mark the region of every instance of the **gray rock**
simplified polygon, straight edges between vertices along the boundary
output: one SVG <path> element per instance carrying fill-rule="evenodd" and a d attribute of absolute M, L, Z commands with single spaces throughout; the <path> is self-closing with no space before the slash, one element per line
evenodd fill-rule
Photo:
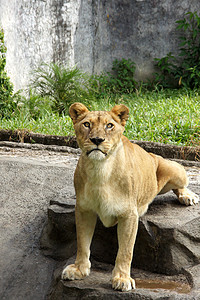
<path fill-rule="evenodd" d="M 75 211 L 74 207 L 68 208 L 53 204 L 48 209 L 48 225 L 44 228 L 43 233 L 41 237 L 41 247 L 43 250 L 45 255 L 50 256 L 57 259 L 63 259 L 68 258 L 73 255 L 76 251 L 76 235 L 75 220 L 74 211 Z"/>
<path fill-rule="evenodd" d="M 112 266 L 93 261 L 93 267 L 90 276 L 85 278 L 84 280 L 76 281 L 61 281 L 60 276 L 63 266 L 62 266 L 55 271 L 52 287 L 47 298 L 49 300 L 72 299 L 100 299 L 104 300 L 111 299 L 139 299 L 143 300 L 148 299 L 175 299 L 179 300 L 194 299 L 198 299 L 198 291 L 193 290 L 187 279 L 187 276 L 182 275 L 170 276 L 160 275 L 135 269 L 132 274 L 136 282 L 136 289 L 128 292 L 120 292 L 112 290 L 111 285 L 111 274 Z M 67 261 L 67 264 L 71 263 L 76 258 L 74 257 Z"/>
<path fill-rule="evenodd" d="M 39 150 L 32 146 L 20 149 L 15 147 L 11 148 L 6 145 L 0 147 L 0 167 L 1 197 L 0 202 L 1 212 L 0 225 L 1 229 L 0 242 L 0 299 L 4 300 L 36 300 L 44 299 L 51 282 L 53 269 L 59 263 L 62 267 L 55 272 L 57 280 L 52 292 L 55 297 L 54 299 L 77 299 L 77 287 L 72 285 L 77 282 L 65 282 L 64 292 L 59 298 L 55 296 L 60 293 L 58 287 L 63 284 L 59 279 L 64 262 L 58 262 L 43 255 L 39 248 L 39 241 L 41 232 L 47 217 L 47 207 L 49 207 L 49 213 L 52 221 L 45 227 L 46 233 L 42 236 L 46 252 L 61 258 L 68 257 L 74 254 L 76 250 L 74 219 L 74 203 L 73 174 L 78 157 L 76 155 L 52 151 L 43 148 Z M 195 249 L 194 254 L 188 267 L 182 270 L 184 276 L 193 288 L 190 293 L 186 295 L 186 299 L 200 299 L 200 265 L 195 262 L 198 258 L 198 247 L 199 225 L 198 221 L 199 213 L 199 206 L 192 208 L 183 207 L 172 197 L 168 195 L 166 198 L 157 200 L 147 214 L 152 218 L 151 222 L 157 222 L 156 218 L 151 209 L 160 209 L 161 215 L 163 207 L 175 204 L 173 218 L 177 217 L 181 208 L 185 214 L 182 218 L 194 215 L 192 219 L 185 223 L 187 235 L 179 235 L 179 240 L 186 239 L 190 234 L 192 243 L 188 247 L 188 256 L 190 248 Z M 125 294 L 113 292 L 110 284 L 107 280 L 111 275 L 112 265 L 99 263 L 95 264 L 93 261 L 92 267 L 98 276 L 93 277 L 96 285 L 83 287 L 88 282 L 84 280 L 77 284 L 83 283 L 81 292 L 86 299 L 100 294 L 102 285 L 97 280 L 102 274 L 105 278 L 101 297 L 107 295 L 118 298 Z M 98 256 L 101 251 L 100 247 L 103 242 L 103 254 L 107 261 L 113 257 L 112 251 L 114 251 L 114 235 L 110 241 L 108 237 L 101 241 L 102 236 L 107 230 L 101 225 L 102 234 L 99 228 L 99 238 L 95 241 L 99 246 L 99 250 L 92 251 Z M 187 170 L 190 177 L 192 191 L 199 193 L 200 175 L 199 168 L 191 168 Z M 135 267 L 136 259 L 134 260 L 133 277 L 139 279 L 148 278 L 154 275 L 143 271 L 138 273 Z M 137 283 L 137 291 L 131 297 L 137 299 L 145 299 L 143 294 L 150 295 L 149 290 L 143 292 L 139 295 L 139 287 Z M 159 292 L 145 298 L 147 299 L 168 299 Z M 61 226 L 56 218 L 60 214 L 60 221 L 65 221 L 68 229 L 60 232 Z M 109 241 L 113 249 L 107 253 L 105 248 Z M 72 219 L 66 220 L 66 214 L 62 214 L 65 208 Z M 179 280 L 179 275 L 175 275 L 175 279 Z M 167 277 L 155 277 L 163 280 Z M 169 299 L 175 299 L 173 294 Z M 70 221 L 72 225 L 71 230 L 69 225 Z M 68 288 L 67 283 L 73 286 Z M 52 237 L 48 236 L 52 231 Z M 111 228 L 114 233 L 115 228 Z"/>
<path fill-rule="evenodd" d="M 114 264 L 117 251 L 117 240 L 116 227 L 105 228 L 99 220 L 98 220 L 93 239 L 91 249 L 91 259 L 97 261 L 97 267 L 102 264 L 107 264 L 107 267 L 100 270 L 93 269 L 90 277 L 82 281 L 68 282 L 63 282 L 59 280 L 61 269 L 57 271 L 56 275 L 57 281 L 55 280 L 49 299 L 133 299 L 196 299 L 200 298 L 200 234 L 200 205 L 187 207 L 180 204 L 172 192 L 162 196 L 158 196 L 150 206 L 147 214 L 140 219 L 138 233 L 134 251 L 132 267 L 133 276 L 135 277 L 135 268 L 143 269 L 142 276 L 144 276 L 144 270 L 150 272 L 150 278 L 153 276 L 151 272 L 163 274 L 170 276 L 180 276 L 182 273 L 194 289 L 186 296 L 181 295 L 176 291 L 161 291 L 161 293 L 150 292 L 144 289 L 130 293 L 119 293 L 112 291 L 110 282 L 111 274 L 111 269 L 110 264 Z M 48 213 L 49 218 L 48 224 L 43 233 L 41 243 L 42 248 L 45 248 L 45 254 L 57 259 L 68 259 L 76 253 L 76 240 L 74 208 L 74 199 L 71 200 L 71 208 L 69 198 L 65 205 L 63 198 L 50 205 Z M 164 281 L 160 279 L 157 281 L 161 282 Z"/>
<path fill-rule="evenodd" d="M 0 226 L 1 230 L 0 237 L 0 299 L 3 300 L 43 300 L 48 291 L 51 281 L 53 271 L 57 262 L 43 255 L 39 248 L 39 243 L 41 232 L 47 218 L 46 214 L 50 199 L 58 197 L 62 195 L 66 197 L 74 195 L 73 182 L 73 175 L 74 165 L 73 155 L 65 156 L 65 165 L 63 162 L 63 156 L 50 154 L 43 152 L 39 154 L 30 150 L 25 150 L 30 153 L 19 152 L 19 149 L 12 152 L 4 152 L 0 147 L 0 184 L 1 188 L 0 201 Z"/>
<path fill-rule="evenodd" d="M 169 193 L 164 196 L 158 196 L 150 207 L 147 214 L 140 219 L 138 233 L 134 251 L 133 266 L 141 268 L 145 270 L 171 275 L 181 273 L 184 268 L 191 267 L 200 263 L 200 205 L 188 207 L 183 206 L 176 200 L 176 196 Z M 42 248 L 45 248 L 45 253 L 57 259 L 66 259 L 72 256 L 75 252 L 73 247 L 76 242 L 75 221 L 74 210 L 74 204 L 70 207 L 69 200 L 64 208 L 64 201 L 58 202 L 50 206 L 48 210 L 48 225 L 42 236 L 41 243 Z M 91 248 L 91 254 L 94 259 L 101 262 L 114 264 L 117 251 L 117 240 L 116 227 L 105 228 L 99 220 L 98 220 Z"/>

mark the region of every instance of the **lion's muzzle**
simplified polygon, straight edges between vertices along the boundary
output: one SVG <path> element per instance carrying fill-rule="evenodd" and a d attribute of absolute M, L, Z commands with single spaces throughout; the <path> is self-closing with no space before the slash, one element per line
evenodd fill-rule
<path fill-rule="evenodd" d="M 90 138 L 91 142 L 98 146 L 104 141 L 105 141 L 105 139 L 97 137 L 93 138 Z"/>

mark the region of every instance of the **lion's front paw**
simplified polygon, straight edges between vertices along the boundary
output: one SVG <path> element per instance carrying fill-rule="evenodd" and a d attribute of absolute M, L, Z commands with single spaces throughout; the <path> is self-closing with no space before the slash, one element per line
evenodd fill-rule
<path fill-rule="evenodd" d="M 188 189 L 184 189 L 184 191 L 179 194 L 178 198 L 181 203 L 187 205 L 187 206 L 192 205 L 198 204 L 199 200 L 199 196 L 193 192 Z"/>
<path fill-rule="evenodd" d="M 121 276 L 119 277 L 117 276 L 112 279 L 112 285 L 113 289 L 118 290 L 120 290 L 124 292 L 125 290 L 125 292 L 131 290 L 131 289 L 135 289 L 135 282 L 133 278 L 132 280 L 132 278 L 128 276 L 126 277 L 127 276 L 121 277 Z"/>
<path fill-rule="evenodd" d="M 90 272 L 90 268 L 89 268 L 85 266 L 78 266 L 74 264 L 70 264 L 72 265 L 69 265 L 65 268 L 64 269 L 62 273 L 61 278 L 63 280 L 78 280 L 82 279 L 87 276 L 88 276 Z"/>

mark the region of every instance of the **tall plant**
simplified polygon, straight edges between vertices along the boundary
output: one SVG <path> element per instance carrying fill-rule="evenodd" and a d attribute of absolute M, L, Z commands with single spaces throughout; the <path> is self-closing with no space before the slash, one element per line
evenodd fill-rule
<path fill-rule="evenodd" d="M 7 73 L 5 69 L 6 63 L 6 53 L 7 49 L 4 43 L 4 32 L 2 28 L 0 28 L 0 115 L 5 115 L 6 113 L 12 105 L 12 101 L 11 103 L 10 98 L 12 96 L 13 90 L 13 86 L 11 82 L 10 83 L 10 79 L 7 75 Z"/>
<path fill-rule="evenodd" d="M 87 82 L 83 75 L 77 67 L 72 68 L 68 68 L 60 64 L 56 63 L 52 63 L 48 64 L 44 63 L 34 71 L 34 78 L 32 82 L 32 86 L 42 97 L 46 96 L 50 97 L 53 101 L 55 110 L 61 112 L 67 110 L 70 104 L 76 101 L 80 101 L 84 102 L 90 96 L 87 87 Z"/>
<path fill-rule="evenodd" d="M 168 53 L 166 56 L 160 59 L 156 58 L 156 65 L 160 72 L 156 74 L 156 81 L 161 83 L 165 88 L 171 85 L 175 80 L 176 86 L 183 86 L 187 88 L 194 88 L 200 86 L 200 18 L 196 12 L 188 12 L 182 20 L 176 21 L 177 25 L 176 29 L 181 32 L 180 40 L 179 51 L 178 57 L 173 56 L 172 53 Z"/>
<path fill-rule="evenodd" d="M 91 78 L 91 83 L 93 90 L 96 94 L 96 97 L 99 98 L 108 94 L 128 94 L 133 92 L 136 88 L 137 83 L 134 78 L 135 72 L 136 66 L 135 68 L 135 63 L 130 59 L 126 59 L 122 58 L 121 60 L 115 59 L 112 64 L 112 70 L 111 72 L 103 73 L 100 75 L 96 75 Z"/>

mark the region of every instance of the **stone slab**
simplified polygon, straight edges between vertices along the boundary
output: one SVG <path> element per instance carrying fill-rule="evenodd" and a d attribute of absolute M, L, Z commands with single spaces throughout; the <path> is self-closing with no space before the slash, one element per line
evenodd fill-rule
<path fill-rule="evenodd" d="M 57 205 L 61 206 L 58 211 L 64 208 L 73 210 L 74 204 L 73 173 L 79 156 L 74 153 L 55 152 L 44 147 L 40 149 L 36 147 L 24 148 L 11 148 L 4 145 L 0 150 L 0 182 L 1 186 L 0 201 L 0 226 L 1 230 L 0 241 L 0 299 L 8 300 L 36 300 L 44 299 L 47 293 L 50 285 L 54 268 L 57 266 L 58 262 L 49 257 L 45 257 L 40 250 L 39 242 L 42 229 L 47 219 L 47 211 L 49 207 Z M 197 291 L 199 288 L 199 265 L 191 266 L 184 270 L 189 283 L 193 285 Z M 199 168 L 188 168 L 191 182 L 191 188 L 195 191 L 199 192 Z M 171 197 L 163 201 L 163 206 L 171 205 L 172 201 L 177 208 L 178 203 Z M 192 231 L 194 240 L 198 238 L 198 227 L 195 227 L 197 229 Z M 59 256 L 61 247 L 63 245 L 63 258 L 65 251 L 65 242 L 57 248 Z M 71 247 L 68 251 L 73 254 L 75 247 L 72 239 Z M 91 294 L 86 294 L 86 299 L 92 298 L 93 293 L 90 289 Z M 110 296 L 111 288 L 109 283 L 106 292 Z M 57 247 L 58 243 L 52 238 L 53 246 Z M 159 202 L 154 207 L 161 206 Z M 110 276 L 110 270 L 106 276 Z M 148 295 L 149 291 L 143 292 Z M 139 295 L 137 290 L 135 295 Z M 135 275 L 136 269 L 133 269 Z M 73 235 L 71 232 L 71 239 Z"/>
<path fill-rule="evenodd" d="M 183 275 L 169 276 L 152 273 L 136 269 L 132 272 L 132 276 L 135 278 L 136 284 L 136 289 L 128 292 L 122 292 L 116 291 L 111 288 L 111 276 L 112 266 L 93 261 L 92 263 L 93 267 L 89 276 L 82 280 L 68 281 L 61 281 L 60 276 L 63 266 L 60 266 L 54 273 L 54 277 L 52 286 L 47 298 L 48 300 L 73 299 L 103 299 L 101 300 L 120 299 L 157 300 L 157 299 L 192 300 L 198 299 L 199 295 L 198 291 L 193 289 L 191 282 L 188 281 L 187 276 Z M 67 261 L 67 264 L 72 263 L 75 258 L 75 256 Z"/>
<path fill-rule="evenodd" d="M 43 300 L 48 291 L 51 281 L 53 271 L 57 263 L 55 260 L 44 256 L 40 249 L 39 239 L 41 234 L 42 229 L 47 219 L 47 209 L 52 198 L 74 196 L 73 179 L 73 174 L 77 159 L 72 155 L 61 155 L 46 151 L 35 151 L 29 150 L 23 151 L 15 150 L 11 152 L 7 152 L 0 149 L 0 185 L 1 189 L 0 196 L 0 300 Z"/>

